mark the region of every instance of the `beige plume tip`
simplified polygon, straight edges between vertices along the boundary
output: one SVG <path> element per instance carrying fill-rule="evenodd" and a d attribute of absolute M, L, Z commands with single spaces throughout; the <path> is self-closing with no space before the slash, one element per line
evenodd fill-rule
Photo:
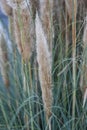
<path fill-rule="evenodd" d="M 86 88 L 84 93 L 83 102 L 83 109 L 86 103 L 87 97 L 87 88 Z"/>

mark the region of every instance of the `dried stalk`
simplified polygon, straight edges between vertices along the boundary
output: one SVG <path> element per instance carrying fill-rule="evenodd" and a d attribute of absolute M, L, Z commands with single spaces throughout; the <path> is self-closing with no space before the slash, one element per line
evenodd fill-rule
<path fill-rule="evenodd" d="M 72 51 L 73 65 L 72 64 L 73 71 L 72 69 L 73 73 L 73 97 L 72 110 L 72 118 L 75 119 L 75 112 L 76 98 L 76 21 L 77 7 L 77 1 L 76 0 L 72 0 L 72 9 L 73 7 L 72 14 Z M 72 130 L 75 130 L 75 120 L 73 120 L 72 125 Z"/>
<path fill-rule="evenodd" d="M 72 13 L 73 9 L 73 0 L 65 0 L 65 2 L 68 14 L 70 19 L 72 20 L 73 12 Z M 77 14 L 77 3 L 76 6 L 75 12 L 76 11 L 75 13 Z"/>

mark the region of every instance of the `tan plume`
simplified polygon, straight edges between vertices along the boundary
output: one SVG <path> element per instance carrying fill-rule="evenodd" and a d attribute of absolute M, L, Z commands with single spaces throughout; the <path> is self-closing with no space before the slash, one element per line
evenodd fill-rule
<path fill-rule="evenodd" d="M 48 47 L 47 40 L 44 33 L 41 23 L 40 19 L 37 13 L 36 18 L 36 42 L 37 46 L 36 44 L 37 48 L 36 46 L 37 50 L 37 59 L 39 67 L 39 78 L 41 86 L 42 93 L 42 97 L 44 105 L 45 111 L 46 111 L 46 115 L 47 121 L 51 115 L 52 99 L 52 84 L 51 69 L 51 59 Z"/>
<path fill-rule="evenodd" d="M 42 24 L 43 29 L 45 34 L 46 34 L 47 44 L 48 42 L 48 47 L 50 51 L 51 54 L 52 52 L 52 42 L 54 33 L 53 30 L 53 0 L 40 0 L 40 7 L 39 11 L 40 9 L 39 13 L 40 11 L 40 16 Z"/>
<path fill-rule="evenodd" d="M 0 0 L 0 6 L 2 10 L 6 15 L 11 16 L 12 14 L 12 8 L 7 4 L 6 0 Z"/>
<path fill-rule="evenodd" d="M 9 74 L 8 76 L 9 69 L 8 58 L 8 54 L 6 42 L 4 37 L 2 33 L 0 36 L 0 67 L 3 80 L 6 87 L 8 88 L 10 84 L 9 81 Z"/>

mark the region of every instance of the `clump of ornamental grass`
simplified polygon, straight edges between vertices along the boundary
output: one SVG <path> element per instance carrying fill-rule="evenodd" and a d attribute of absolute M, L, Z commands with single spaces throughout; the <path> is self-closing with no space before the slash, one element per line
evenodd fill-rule
<path fill-rule="evenodd" d="M 20 53 L 23 60 L 21 61 L 23 61 L 23 65 L 29 62 L 31 56 L 34 48 L 35 36 L 34 23 L 32 13 L 32 11 L 31 6 L 29 9 L 29 3 L 25 2 L 27 1 L 21 0 L 23 1 L 19 0 L 15 1 L 16 0 L 5 0 L 5 2 L 0 2 L 2 3 L 3 11 L 7 13 L 6 14 L 8 17 L 10 22 L 10 26 L 8 26 L 12 28 L 10 29 L 13 34 L 11 34 L 13 37 L 14 43 L 18 44 L 17 45 L 17 49 L 18 47 L 19 53 Z M 12 13 L 10 17 L 5 7 L 11 8 Z M 22 85 L 25 89 L 27 82 L 27 80 L 25 81 L 26 83 Z M 22 69 L 23 73 L 23 74 L 25 78 L 24 80 L 26 79 L 25 75 L 26 71 L 25 73 Z M 30 114 L 31 116 L 32 118 L 32 113 Z M 29 107 L 31 107 L 30 105 L 32 104 L 30 104 Z M 5 4 L 6 6 L 3 5 Z M 32 128 L 33 130 L 33 127 Z"/>
<path fill-rule="evenodd" d="M 37 69 L 39 72 L 39 79 L 42 93 L 43 105 L 48 125 L 49 125 L 49 129 L 56 130 L 60 129 L 65 130 L 75 130 L 86 129 L 86 118 L 84 118 L 84 122 L 82 116 L 86 117 L 85 110 L 83 114 L 83 110 L 81 104 L 81 99 L 79 91 L 79 78 L 80 74 L 79 71 L 78 56 L 79 58 L 78 52 L 79 48 L 78 43 L 82 37 L 78 37 L 77 46 L 76 45 L 76 32 L 82 32 L 78 28 L 79 22 L 76 23 L 77 5 L 75 0 L 66 0 L 61 1 L 55 0 L 56 9 L 57 10 L 54 21 L 54 25 L 58 17 L 58 22 L 56 22 L 55 29 L 55 38 L 53 48 L 51 42 L 53 34 L 51 30 L 52 30 L 53 26 L 52 15 L 52 9 L 55 14 L 55 9 L 53 9 L 51 2 L 55 2 L 52 0 L 39 0 L 37 6 L 35 6 L 34 0 L 0 0 L 1 3 L 7 4 L 7 6 L 11 8 L 12 14 L 4 13 L 9 17 L 11 33 L 14 42 L 16 42 L 19 51 L 24 62 L 22 63 L 19 59 L 19 53 L 16 54 L 15 50 L 15 63 L 12 67 L 12 72 L 14 73 L 13 80 L 10 76 L 12 85 L 11 84 L 12 95 L 18 95 L 14 97 L 13 96 L 11 104 L 12 109 L 8 110 L 4 105 L 7 101 L 3 100 L 2 94 L 0 92 L 1 102 L 1 106 L 2 113 L 5 119 L 5 122 L 0 115 L 0 119 L 4 122 L 0 124 L 0 129 L 2 124 L 5 126 L 3 129 L 25 129 L 30 130 L 28 129 L 34 130 L 38 129 L 44 130 L 45 126 L 41 100 L 39 98 L 40 92 L 38 89 L 38 78 Z M 83 107 L 85 106 L 87 97 L 86 76 L 87 78 L 86 52 L 86 32 L 85 35 L 85 41 L 85 46 L 83 43 L 83 60 L 82 71 L 81 75 L 84 76 L 82 83 L 83 103 Z M 32 38 L 36 35 L 36 45 L 38 65 L 38 69 L 33 67 L 35 63 L 31 63 L 34 57 L 30 59 L 30 55 L 32 55 L 32 52 L 30 52 L 28 47 L 32 48 L 30 44 Z M 39 16 L 36 16 L 36 21 L 32 21 L 32 15 L 37 8 Z M 31 24 L 34 26 L 33 22 L 37 23 L 36 24 L 36 34 L 31 33 L 33 28 Z M 68 31 L 68 22 L 67 15 L 69 18 L 72 29 Z M 54 89 L 52 96 L 52 78 L 53 77 L 54 83 Z M 51 76 L 51 64 L 53 64 L 53 75 L 52 77 Z M 51 106 L 53 111 L 52 122 L 48 121 L 52 115 Z M 14 104 L 14 100 L 18 101 L 15 108 Z M 28 2 L 31 2 L 34 8 L 31 7 Z M 52 98 L 54 98 L 54 104 L 52 107 Z M 81 17 L 79 19 L 84 16 L 80 10 Z M 53 55 L 51 55 L 51 49 L 53 49 Z M 26 61 L 30 61 L 29 64 L 26 64 Z M 69 3 L 67 7 L 67 3 L 63 3 L 66 1 Z M 52 57 L 55 59 L 51 63 Z M 21 75 L 20 71 L 22 71 L 22 77 L 19 76 Z M 29 44 L 25 44 L 28 40 Z M 8 116 L 8 113 L 13 115 Z M 15 92 L 13 86 L 14 86 L 16 90 Z M 12 111 L 15 110 L 16 114 Z M 83 8 L 82 4 L 80 8 Z M 65 6 L 66 10 L 63 10 Z M 76 29 L 76 25 L 77 23 L 77 31 Z M 0 85 L 2 87 L 2 81 Z M 22 88 L 26 87 L 26 90 Z M 16 120 L 16 116 L 19 118 Z M 6 111 L 3 109 L 6 108 Z M 71 63 L 73 64 L 71 67 Z M 21 66 L 23 67 L 21 70 Z M 72 45 L 72 50 L 71 48 Z M 35 73 L 36 70 L 36 75 Z M 23 84 L 22 82 L 23 79 Z M 3 6 L 4 9 L 4 5 Z"/>
<path fill-rule="evenodd" d="M 37 54 L 37 58 L 39 69 L 39 77 L 42 93 L 42 97 L 43 101 L 46 114 L 46 118 L 48 123 L 48 119 L 51 117 L 52 113 L 51 111 L 52 103 L 52 83 L 51 68 L 51 64 L 52 66 L 51 60 L 52 60 L 50 56 L 50 52 L 49 52 L 47 40 L 45 36 L 45 34 L 43 30 L 42 24 L 38 15 L 37 13 L 36 16 L 36 22 L 35 20 L 36 24 L 36 46 Z"/>
<path fill-rule="evenodd" d="M 20 53 L 23 60 L 22 60 L 25 64 L 29 62 L 31 56 L 34 49 L 35 37 L 35 30 L 33 16 L 32 16 L 33 14 L 32 7 L 29 6 L 29 2 L 27 2 L 23 0 L 22 1 L 20 0 L 14 1 L 16 0 L 5 0 L 3 3 L 1 0 L 1 4 L 3 8 L 3 10 L 8 17 L 9 19 L 9 23 L 10 21 L 9 25 L 10 33 L 12 37 L 12 39 L 17 45 L 17 49 L 18 47 L 19 53 Z M 10 16 L 7 10 L 6 7 L 11 8 L 11 12 L 10 14 L 11 14 Z M 12 52 L 15 53 L 15 52 L 16 51 Z"/>

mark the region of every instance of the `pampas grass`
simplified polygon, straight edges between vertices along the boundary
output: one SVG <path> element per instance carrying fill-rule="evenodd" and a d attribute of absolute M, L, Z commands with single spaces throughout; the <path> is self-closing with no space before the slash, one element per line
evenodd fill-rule
<path fill-rule="evenodd" d="M 12 15 L 11 17 L 7 14 L 8 17 L 10 22 L 10 29 L 12 33 L 11 36 L 13 36 L 13 39 L 11 39 L 16 41 L 14 41 L 17 45 L 18 50 L 21 55 L 22 59 L 22 72 L 24 76 L 23 77 L 23 87 L 25 90 L 26 86 L 29 87 L 29 85 L 27 81 L 26 80 L 27 77 L 25 77 L 27 72 L 24 72 L 23 68 L 24 68 L 26 63 L 27 65 L 31 57 L 32 53 L 34 49 L 35 35 L 35 31 L 33 18 L 32 14 L 32 10 L 30 9 L 29 8 L 26 2 L 26 1 L 22 1 L 18 0 L 16 1 L 12 0 L 14 1 L 7 0 L 6 3 L 2 3 L 2 4 L 3 8 L 4 6 L 3 4 L 7 4 L 9 8 L 10 6 L 12 10 Z M 30 115 L 32 118 L 32 114 L 31 105 L 29 101 Z M 25 117 L 27 117 L 28 123 L 29 119 L 25 112 L 25 108 L 24 111 Z M 32 130 L 33 130 L 33 124 L 31 120 L 31 124 Z M 29 93 L 24 90 L 24 92 L 30 94 L 30 91 Z M 26 119 L 24 117 L 24 119 L 26 123 Z M 17 107 L 18 105 L 18 100 L 17 102 Z M 28 125 L 27 128 L 28 129 L 29 129 Z M 30 89 L 28 88 L 27 88 L 28 90 Z M 26 3 L 26 6 L 25 4 Z M 14 74 L 15 76 L 15 73 Z"/>
<path fill-rule="evenodd" d="M 10 40 L 8 34 L 6 34 L 6 28 L 5 28 L 3 23 L 2 22 L 1 20 L 0 22 L 0 68 L 3 80 L 6 87 L 9 88 L 10 84 L 9 77 L 9 72 L 10 68 L 9 61 L 9 56 L 8 58 L 10 52 L 11 54 L 12 52 L 12 45 Z"/>
<path fill-rule="evenodd" d="M 10 23 L 9 27 L 10 29 L 10 35 L 13 42 L 12 43 L 14 47 L 14 52 L 10 55 L 9 53 L 9 59 L 10 71 L 9 75 L 10 81 L 10 86 L 9 95 L 7 90 L 3 83 L 2 78 L 5 76 L 0 77 L 0 107 L 1 105 L 0 114 L 0 129 L 4 129 L 27 130 L 46 130 L 50 129 L 55 130 L 78 130 L 87 129 L 86 108 L 87 91 L 86 86 L 87 73 L 86 60 L 86 25 L 85 25 L 84 29 L 85 34 L 83 37 L 83 15 L 82 10 L 84 10 L 82 4 L 78 6 L 78 14 L 77 11 L 77 4 L 82 2 L 75 3 L 76 1 L 67 0 L 68 7 L 64 0 L 60 1 L 56 0 L 55 1 L 47 0 L 4 0 L 7 1 L 3 4 L 7 4 L 12 10 L 11 15 L 4 13 L 8 16 Z M 5 66 L 0 70 L 8 71 L 8 67 L 6 70 L 4 69 L 7 65 L 3 57 L 4 51 L 4 46 L 2 46 L 0 51 L 1 55 L 0 59 Z M 80 91 L 80 79 L 81 75 L 83 76 L 82 91 Z M 53 37 L 53 27 L 55 29 L 54 40 Z M 85 43 L 82 45 L 82 38 L 84 39 Z M 4 11 L 5 13 L 4 5 L 2 4 Z M 76 32 L 78 37 L 76 39 Z M 4 1 L 0 0 L 0 3 Z M 75 19 L 77 14 L 77 20 Z M 1 35 L 2 39 L 4 37 Z M 80 61 L 82 57 L 82 62 Z M 8 33 L 6 32 L 4 35 Z M 36 46 L 32 45 L 36 44 Z M 5 52 L 7 53 L 7 49 Z"/>
<path fill-rule="evenodd" d="M 41 86 L 42 93 L 42 97 L 44 105 L 44 109 L 45 107 L 47 122 L 48 120 L 49 119 L 51 115 L 52 99 L 52 83 L 51 70 L 52 66 L 51 68 L 52 63 L 51 63 L 52 61 L 50 60 L 52 60 L 50 56 L 50 53 L 49 53 L 47 41 L 44 33 L 40 19 L 37 13 L 36 18 L 36 42 L 37 46 L 36 44 L 37 48 L 36 46 L 37 50 L 37 59 L 39 67 L 39 78 Z"/>
<path fill-rule="evenodd" d="M 13 11 L 14 26 L 15 36 L 16 41 L 20 54 L 21 52 L 22 57 L 25 62 L 29 60 L 31 56 L 32 52 L 34 49 L 34 35 L 35 37 L 34 25 L 31 14 L 30 13 L 28 9 L 22 10 L 23 9 L 18 10 L 20 11 L 14 10 Z"/>
<path fill-rule="evenodd" d="M 53 35 L 53 0 L 40 0 L 40 7 L 39 11 L 40 9 L 39 13 L 40 11 L 40 16 L 43 28 L 45 35 L 46 33 L 46 37 L 48 44 L 48 48 L 49 46 L 50 53 L 52 53 L 52 49 Z"/>
<path fill-rule="evenodd" d="M 25 0 L 21 1 L 20 0 L 16 1 L 4 0 L 5 1 L 1 2 L 3 9 L 3 10 L 5 13 L 9 18 L 10 23 L 10 27 L 14 26 L 13 27 L 11 30 L 11 32 L 14 34 L 11 34 L 15 40 L 15 42 L 17 45 L 19 51 L 22 56 L 22 57 L 25 62 L 29 60 L 32 54 L 33 49 L 34 50 L 35 34 L 34 23 L 32 18 L 33 18 L 32 14 L 32 10 L 29 10 L 28 5 L 28 4 Z M 23 5 L 25 5 L 25 2 L 26 4 L 25 8 L 19 7 L 19 4 L 20 6 L 22 1 Z M 16 4 L 17 5 L 15 9 L 13 4 Z M 11 17 L 8 15 L 11 14 Z"/>
<path fill-rule="evenodd" d="M 14 9 L 18 10 L 16 9 L 20 8 L 23 9 L 27 8 L 27 7 L 29 4 L 29 0 L 6 0 L 7 4 Z"/>
<path fill-rule="evenodd" d="M 9 88 L 9 84 L 10 86 L 8 71 L 9 73 L 9 66 L 8 61 L 9 63 L 8 57 L 8 53 L 7 48 L 6 41 L 3 35 L 4 34 L 0 34 L 0 66 L 1 72 L 5 86 L 8 88 Z"/>
<path fill-rule="evenodd" d="M 0 0 L 0 5 L 2 6 L 0 6 L 3 12 L 7 15 L 11 16 L 12 14 L 12 8 L 7 4 L 6 0 Z"/>

